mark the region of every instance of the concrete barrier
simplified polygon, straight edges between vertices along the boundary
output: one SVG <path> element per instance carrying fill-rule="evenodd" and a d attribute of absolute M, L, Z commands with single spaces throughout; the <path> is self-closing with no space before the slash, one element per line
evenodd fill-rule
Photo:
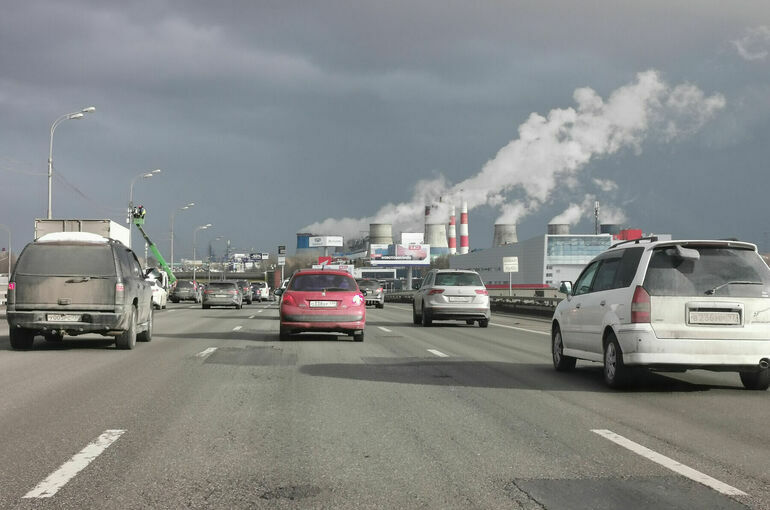
<path fill-rule="evenodd" d="M 563 298 L 550 298 L 533 296 L 529 297 L 490 296 L 490 306 L 492 311 L 497 311 L 547 317 L 552 315 L 556 306 Z M 412 303 L 415 291 L 386 292 L 385 298 L 386 302 Z"/>

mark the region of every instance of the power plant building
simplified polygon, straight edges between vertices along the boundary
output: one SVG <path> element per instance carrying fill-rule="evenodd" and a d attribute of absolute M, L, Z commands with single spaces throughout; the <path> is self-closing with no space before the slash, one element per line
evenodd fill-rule
<path fill-rule="evenodd" d="M 586 235 L 569 234 L 569 227 L 564 225 L 549 226 L 549 232 L 561 232 L 557 234 L 546 234 L 520 242 L 515 242 L 515 230 L 499 228 L 495 231 L 502 237 L 506 233 L 508 242 L 485 250 L 477 250 L 467 254 L 451 256 L 449 260 L 450 267 L 457 269 L 470 269 L 478 272 L 485 284 L 509 284 L 509 273 L 503 272 L 502 257 L 518 257 L 518 272 L 510 273 L 511 283 L 517 286 L 539 286 L 558 287 L 561 281 L 575 281 L 586 264 L 596 256 L 610 247 L 615 241 L 611 234 Z"/>

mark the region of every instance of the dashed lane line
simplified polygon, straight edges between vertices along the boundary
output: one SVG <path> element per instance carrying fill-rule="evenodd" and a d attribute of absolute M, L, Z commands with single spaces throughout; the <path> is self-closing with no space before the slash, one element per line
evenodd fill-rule
<path fill-rule="evenodd" d="M 210 347 L 200 352 L 195 355 L 196 357 L 200 357 L 202 358 L 207 356 L 211 354 L 217 350 L 219 348 L 215 347 Z"/>
<path fill-rule="evenodd" d="M 238 331 L 242 329 L 242 326 L 238 325 L 240 326 L 236 326 L 231 330 L 234 331 Z"/>
<path fill-rule="evenodd" d="M 427 351 L 435 355 L 435 356 L 445 358 L 450 356 L 438 350 L 432 349 L 427 349 Z"/>
<path fill-rule="evenodd" d="M 593 432 L 625 448 L 662 466 L 694 481 L 709 487 L 723 494 L 730 496 L 746 496 L 746 493 L 727 484 L 713 478 L 701 472 L 682 464 L 675 460 L 654 451 L 609 430 L 603 429 L 592 429 Z"/>
<path fill-rule="evenodd" d="M 106 430 L 104 433 L 65 463 L 57 470 L 50 474 L 47 478 L 26 494 L 22 498 L 49 498 L 55 495 L 58 491 L 102 453 L 126 432 L 125 430 Z"/>
<path fill-rule="evenodd" d="M 251 315 L 247 318 L 252 319 L 253 319 L 257 316 L 255 315 Z"/>
<path fill-rule="evenodd" d="M 392 333 L 392 330 L 389 329 L 385 327 L 379 326 L 378 325 L 378 329 L 382 330 L 383 331 L 388 333 Z"/>

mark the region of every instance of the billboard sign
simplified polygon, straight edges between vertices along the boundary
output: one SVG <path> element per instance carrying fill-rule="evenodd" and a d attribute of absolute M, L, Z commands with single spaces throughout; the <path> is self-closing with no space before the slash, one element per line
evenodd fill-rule
<path fill-rule="evenodd" d="M 343 236 L 314 236 L 309 238 L 309 247 L 313 248 L 318 247 L 343 247 Z"/>
<path fill-rule="evenodd" d="M 424 244 L 424 233 L 420 232 L 414 233 L 403 232 L 401 235 L 401 245 L 416 244 Z"/>
<path fill-rule="evenodd" d="M 419 243 L 412 243 L 410 244 L 405 244 L 387 245 L 387 251 L 383 250 L 384 245 L 371 245 L 371 265 L 391 265 L 395 266 L 418 265 L 430 265 L 430 245 Z"/>
<path fill-rule="evenodd" d="M 315 269 L 336 270 L 345 271 L 353 275 L 355 267 L 354 265 L 344 264 L 314 264 L 311 269 Z"/>
<path fill-rule="evenodd" d="M 322 265 L 326 265 L 331 264 L 332 260 L 332 256 L 319 256 L 318 259 L 318 264 Z"/>

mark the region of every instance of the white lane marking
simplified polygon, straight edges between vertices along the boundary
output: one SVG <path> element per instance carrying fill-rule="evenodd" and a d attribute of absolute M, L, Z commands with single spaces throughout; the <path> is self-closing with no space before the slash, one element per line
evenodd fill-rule
<path fill-rule="evenodd" d="M 433 349 L 428 349 L 427 351 L 439 357 L 449 357 L 449 355 L 437 350 Z"/>
<path fill-rule="evenodd" d="M 252 319 L 253 319 L 257 316 L 255 315 L 251 315 L 247 318 Z"/>
<path fill-rule="evenodd" d="M 166 313 L 170 313 L 176 311 L 176 309 L 168 309 L 167 308 Z"/>
<path fill-rule="evenodd" d="M 724 483 L 694 469 L 682 464 L 675 460 L 658 453 L 613 432 L 605 429 L 592 429 L 593 432 L 633 452 L 694 481 L 700 483 L 726 495 L 737 496 L 745 496 L 747 494 L 740 490 Z"/>
<path fill-rule="evenodd" d="M 49 498 L 53 496 L 67 483 L 126 432 L 125 430 L 106 430 L 104 433 L 65 463 L 57 470 L 52 473 L 44 480 L 33 489 L 23 496 L 23 498 Z"/>
<path fill-rule="evenodd" d="M 377 326 L 379 327 L 377 328 L 385 332 L 390 333 L 393 331 L 389 329 L 381 326 Z"/>
<path fill-rule="evenodd" d="M 261 313 L 266 309 L 261 309 L 257 311 L 257 313 Z"/>
<path fill-rule="evenodd" d="M 219 348 L 215 347 L 210 347 L 196 354 L 196 357 L 205 357 L 216 351 Z"/>
<path fill-rule="evenodd" d="M 242 329 L 242 326 L 239 325 L 239 326 L 234 327 L 233 330 L 234 331 L 238 331 Z"/>
<path fill-rule="evenodd" d="M 500 324 L 494 323 L 490 323 L 490 325 L 505 328 L 533 333 L 543 335 L 550 336 L 550 333 L 541 331 L 534 330 L 523 328 L 511 326 Z"/>
<path fill-rule="evenodd" d="M 190 306 L 187 308 L 191 309 L 195 309 L 199 307 L 195 306 Z"/>

